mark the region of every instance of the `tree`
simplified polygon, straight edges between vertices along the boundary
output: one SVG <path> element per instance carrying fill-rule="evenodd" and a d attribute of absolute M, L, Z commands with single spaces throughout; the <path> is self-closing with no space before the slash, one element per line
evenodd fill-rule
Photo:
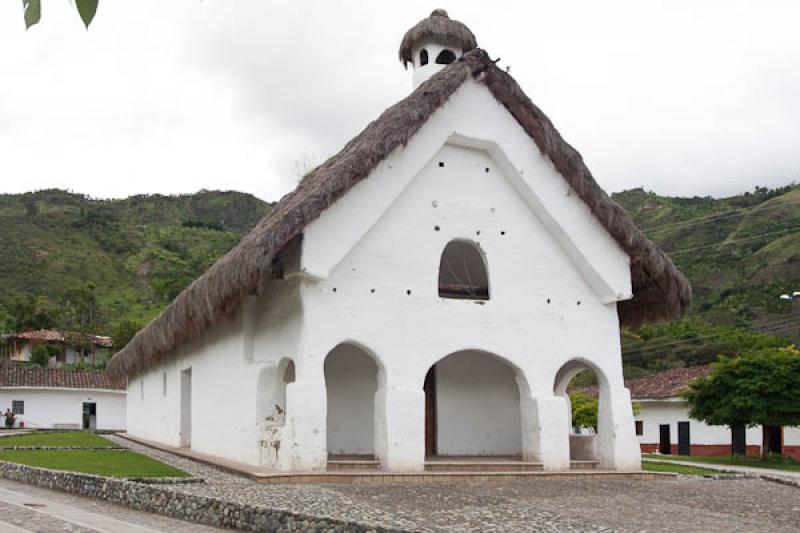
<path fill-rule="evenodd" d="M 69 328 L 74 331 L 68 340 L 80 350 L 80 359 L 82 363 L 85 354 L 94 352 L 94 336 L 99 330 L 102 324 L 102 313 L 95 292 L 96 286 L 90 282 L 85 285 L 69 291 L 66 298 L 66 305 L 68 309 Z"/>
<path fill-rule="evenodd" d="M 46 344 L 38 344 L 32 348 L 30 361 L 40 367 L 46 367 L 49 362 L 49 354 Z"/>
<path fill-rule="evenodd" d="M 60 322 L 60 313 L 58 309 L 50 300 L 43 296 L 40 296 L 35 299 L 23 296 L 17 296 L 10 301 L 9 308 L 10 314 L 13 318 L 13 327 L 14 331 L 19 332 L 29 329 L 50 329 Z"/>
<path fill-rule="evenodd" d="M 712 365 L 713 370 L 709 376 L 692 382 L 688 391 L 684 395 L 690 406 L 690 416 L 712 425 L 743 426 L 800 426 L 800 352 L 793 346 L 783 348 L 768 348 L 746 353 L 736 358 L 720 357 L 719 361 Z M 769 453 L 771 432 L 763 431 L 762 459 L 766 459 Z"/>
<path fill-rule="evenodd" d="M 75 0 L 75 5 L 82 20 L 87 29 L 91 23 L 97 11 L 99 0 Z M 41 0 L 23 0 L 24 18 L 27 29 L 39 22 L 41 18 Z"/>
<path fill-rule="evenodd" d="M 123 348 L 143 326 L 141 322 L 129 319 L 124 319 L 117 324 L 112 334 L 113 349 L 116 352 Z"/>
<path fill-rule="evenodd" d="M 598 399 L 584 392 L 569 392 L 572 411 L 572 425 L 590 428 L 597 430 L 598 403 Z"/>

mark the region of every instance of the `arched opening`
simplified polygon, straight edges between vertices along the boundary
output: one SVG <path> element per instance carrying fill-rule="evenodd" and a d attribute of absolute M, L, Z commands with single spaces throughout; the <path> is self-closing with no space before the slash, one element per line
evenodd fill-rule
<path fill-rule="evenodd" d="M 456 60 L 456 56 L 454 52 L 448 49 L 443 49 L 437 56 L 436 60 L 436 64 L 448 65 Z"/>
<path fill-rule="evenodd" d="M 429 59 L 428 57 L 428 53 L 426 49 L 422 49 L 420 52 L 419 56 L 419 60 L 420 66 L 424 66 L 428 64 Z"/>
<path fill-rule="evenodd" d="M 607 416 L 605 402 L 608 389 L 608 384 L 601 371 L 584 360 L 574 360 L 565 364 L 557 374 L 554 385 L 554 394 L 565 398 L 568 408 L 568 422 L 564 430 L 569 433 L 570 461 L 598 461 L 598 438 L 603 429 L 601 424 Z"/>
<path fill-rule="evenodd" d="M 325 358 L 324 369 L 327 397 L 327 447 L 329 456 L 375 456 L 375 397 L 378 387 L 378 366 L 371 356 L 358 346 L 346 343 L 338 345 Z"/>
<path fill-rule="evenodd" d="M 448 243 L 441 255 L 439 270 L 439 296 L 445 298 L 479 300 L 488 300 L 490 295 L 487 269 L 483 254 L 477 245 L 471 241 L 461 240 L 455 240 Z"/>
<path fill-rule="evenodd" d="M 485 352 L 474 350 L 466 350 L 451 354 L 434 364 L 428 371 L 424 381 L 425 403 L 425 438 L 426 456 L 520 456 L 522 452 L 522 439 L 520 405 L 520 379 L 518 371 L 504 360 Z"/>

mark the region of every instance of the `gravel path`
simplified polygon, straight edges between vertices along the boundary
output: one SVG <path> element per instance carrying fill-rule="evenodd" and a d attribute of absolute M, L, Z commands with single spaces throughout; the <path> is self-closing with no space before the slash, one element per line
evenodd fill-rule
<path fill-rule="evenodd" d="M 800 489 L 756 479 L 716 480 L 687 476 L 670 481 L 529 480 L 499 483 L 337 484 L 295 485 L 265 485 L 183 458 L 112 436 L 117 442 L 206 479 L 206 483 L 174 486 L 176 490 L 207 496 L 213 496 L 305 514 L 348 520 L 396 529 L 430 532 L 477 530 L 493 532 L 542 531 L 590 532 L 611 531 L 661 532 L 674 531 L 719 532 L 739 531 L 766 532 L 800 531 Z"/>

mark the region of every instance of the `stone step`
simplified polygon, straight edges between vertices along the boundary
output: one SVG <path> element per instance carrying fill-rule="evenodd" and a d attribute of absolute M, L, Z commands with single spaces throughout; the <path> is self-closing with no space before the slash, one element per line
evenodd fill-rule
<path fill-rule="evenodd" d="M 369 471 L 380 470 L 380 462 L 374 459 L 329 459 L 327 465 L 327 471 Z"/>
<path fill-rule="evenodd" d="M 572 460 L 569 467 L 573 470 L 594 470 L 599 469 L 599 461 L 591 460 Z"/>
<path fill-rule="evenodd" d="M 541 463 L 528 461 L 500 460 L 481 460 L 475 461 L 453 460 L 453 461 L 439 459 L 425 462 L 425 472 L 528 472 L 541 471 L 543 468 Z"/>

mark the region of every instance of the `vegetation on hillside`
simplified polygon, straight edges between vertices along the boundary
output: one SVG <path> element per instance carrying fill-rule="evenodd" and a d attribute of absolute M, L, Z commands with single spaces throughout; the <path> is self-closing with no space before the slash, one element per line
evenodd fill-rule
<path fill-rule="evenodd" d="M 19 331 L 29 328 L 54 328 L 127 337 L 159 312 L 187 285 L 234 245 L 269 209 L 269 205 L 248 194 L 233 192 L 201 191 L 197 194 L 177 196 L 136 196 L 120 200 L 99 200 L 59 190 L 46 190 L 20 195 L 0 195 L 0 330 Z"/>
<path fill-rule="evenodd" d="M 800 310 L 779 299 L 780 294 L 800 289 L 800 186 L 791 185 L 775 189 L 757 187 L 754 192 L 721 199 L 706 197 L 681 198 L 665 197 L 636 188 L 612 196 L 624 207 L 648 236 L 661 246 L 691 281 L 694 299 L 689 316 L 681 322 L 645 326 L 638 331 L 623 331 L 623 357 L 627 377 L 633 377 L 673 367 L 690 366 L 712 362 L 720 355 L 734 356 L 746 351 L 783 346 L 800 341 Z"/>

